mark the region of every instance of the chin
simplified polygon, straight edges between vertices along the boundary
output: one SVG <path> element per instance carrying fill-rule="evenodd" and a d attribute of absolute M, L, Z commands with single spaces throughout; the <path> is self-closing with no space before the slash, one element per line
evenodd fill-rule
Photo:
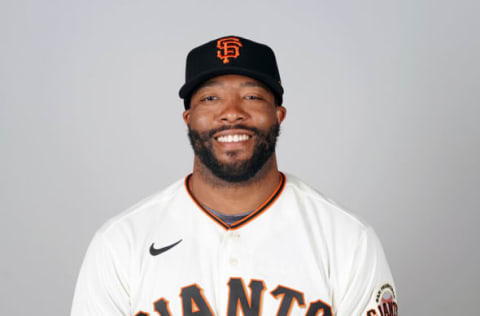
<path fill-rule="evenodd" d="M 234 151 L 228 151 L 224 152 L 219 155 L 214 155 L 215 159 L 221 163 L 231 163 L 244 162 L 253 158 L 253 152 L 248 153 L 244 151 L 240 151 L 236 150 Z"/>

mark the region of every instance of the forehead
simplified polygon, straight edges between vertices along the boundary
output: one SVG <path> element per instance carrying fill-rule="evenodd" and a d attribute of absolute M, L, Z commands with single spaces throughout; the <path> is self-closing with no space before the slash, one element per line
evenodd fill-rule
<path fill-rule="evenodd" d="M 269 92 L 271 92 L 267 86 L 261 82 L 253 78 L 241 75 L 236 75 L 232 74 L 230 75 L 224 75 L 215 77 L 208 80 L 204 82 L 198 86 L 197 91 L 200 89 L 210 87 L 218 87 L 222 88 L 235 87 L 256 87 L 261 88 Z"/>

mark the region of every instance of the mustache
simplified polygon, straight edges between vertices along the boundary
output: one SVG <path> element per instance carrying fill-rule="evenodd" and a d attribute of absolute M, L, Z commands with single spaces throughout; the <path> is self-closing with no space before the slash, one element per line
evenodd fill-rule
<path fill-rule="evenodd" d="M 254 127 L 247 126 L 243 124 L 238 124 L 236 125 L 225 125 L 221 127 L 207 131 L 202 133 L 203 134 L 202 136 L 210 138 L 216 133 L 228 130 L 237 129 L 241 129 L 250 131 L 255 134 L 258 135 L 263 135 L 264 133 L 260 130 Z"/>

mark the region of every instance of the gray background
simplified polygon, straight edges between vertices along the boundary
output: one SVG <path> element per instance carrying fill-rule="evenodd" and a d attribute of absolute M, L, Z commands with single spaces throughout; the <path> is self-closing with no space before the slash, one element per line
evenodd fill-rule
<path fill-rule="evenodd" d="M 280 169 L 297 175 L 371 223 L 381 238 L 398 286 L 401 315 L 423 315 L 478 314 L 479 274 L 478 221 L 480 169 L 479 82 L 479 1 L 298 1 L 125 1 L 38 1 L 0 1 L 0 224 L 1 250 L 0 315 L 68 315 L 77 274 L 87 246 L 96 229 L 109 218 L 148 195 L 191 172 L 192 156 L 181 115 L 183 106 L 176 94 L 183 80 L 185 54 L 192 47 L 223 35 L 235 34 L 270 44 L 276 52 L 286 93 L 285 102 L 288 111 L 278 148 Z"/>

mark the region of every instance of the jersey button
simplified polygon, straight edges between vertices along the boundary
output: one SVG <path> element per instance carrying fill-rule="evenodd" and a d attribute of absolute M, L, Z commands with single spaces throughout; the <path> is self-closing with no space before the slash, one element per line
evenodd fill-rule
<path fill-rule="evenodd" d="M 231 257 L 230 260 L 230 264 L 233 266 L 237 266 L 238 264 L 238 259 L 233 257 Z"/>

